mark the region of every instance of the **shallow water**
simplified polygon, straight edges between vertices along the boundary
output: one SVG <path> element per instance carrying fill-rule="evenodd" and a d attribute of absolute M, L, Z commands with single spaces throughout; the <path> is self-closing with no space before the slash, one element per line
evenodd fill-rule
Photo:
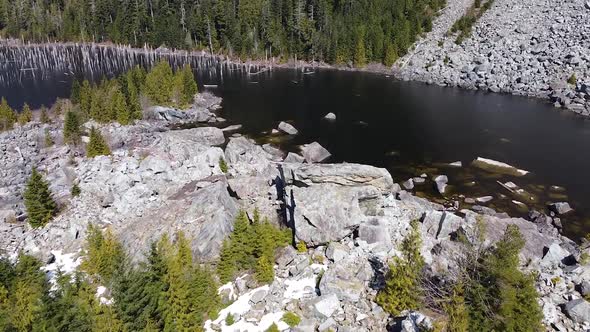
<path fill-rule="evenodd" d="M 273 142 L 284 150 L 295 151 L 300 144 L 318 141 L 333 154 L 331 161 L 364 163 L 388 168 L 397 182 L 422 174 L 446 174 L 449 178 L 450 191 L 443 197 L 435 192 L 431 181 L 416 186 L 417 194 L 440 200 L 491 195 L 495 198 L 484 205 L 519 216 L 526 216 L 526 211 L 511 201 L 522 201 L 530 208 L 544 209 L 548 201 L 568 201 L 576 211 L 562 219 L 567 234 L 578 238 L 590 231 L 590 122 L 567 112 L 556 110 L 543 101 L 513 96 L 468 91 L 393 80 L 383 75 L 325 70 L 305 74 L 300 70 L 276 70 L 251 76 L 238 72 L 211 75 L 210 71 L 197 73 L 199 84 L 217 84 L 217 88 L 207 89 L 223 97 L 221 115 L 231 124 L 243 124 L 242 132 L 262 142 Z M 6 96 L 12 105 L 20 105 L 25 101 L 35 107 L 51 104 L 56 98 L 68 96 L 72 77 L 88 75 L 83 73 L 25 76 L 19 84 L 0 85 L 0 95 Z M 478 156 L 508 163 L 531 173 L 522 177 L 495 174 L 469 165 Z M 281 121 L 289 121 L 301 132 L 293 138 L 269 133 Z M 512 181 L 529 193 L 524 196 L 510 193 L 496 182 Z M 321 118 L 330 111 L 337 115 L 337 121 L 331 122 Z M 448 163 L 457 161 L 464 163 L 462 168 L 448 167 Z M 566 190 L 550 188 L 559 185 Z"/>

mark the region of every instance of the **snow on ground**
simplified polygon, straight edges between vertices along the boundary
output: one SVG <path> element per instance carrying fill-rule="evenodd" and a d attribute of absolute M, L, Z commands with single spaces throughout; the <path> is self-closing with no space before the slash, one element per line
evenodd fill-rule
<path fill-rule="evenodd" d="M 310 287 L 312 292 L 315 291 L 317 280 L 316 275 L 298 280 L 285 280 L 284 284 L 286 285 L 286 289 L 283 295 L 286 303 L 291 299 L 300 299 L 306 294 L 310 294 Z"/>
<path fill-rule="evenodd" d="M 220 294 L 225 290 L 229 290 L 229 298 L 233 300 L 234 299 L 238 296 L 237 295 L 235 292 L 235 288 L 233 283 L 231 282 L 229 282 L 225 284 L 218 288 L 218 294 Z"/>
<path fill-rule="evenodd" d="M 51 251 L 54 257 L 54 261 L 51 263 L 41 268 L 46 272 L 50 282 L 54 284 L 59 272 L 63 274 L 70 274 L 74 272 L 82 262 L 82 257 L 74 258 L 79 254 L 77 253 L 62 254 L 62 250 Z"/>
<path fill-rule="evenodd" d="M 523 175 L 525 175 L 529 173 L 529 172 L 515 167 L 506 163 L 490 159 L 479 157 L 476 160 L 476 161 L 493 166 L 503 168 L 511 169 L 515 170 L 518 174 Z"/>
<path fill-rule="evenodd" d="M 250 291 L 237 298 L 237 300 L 227 307 L 219 312 L 219 315 L 217 319 L 213 321 L 210 320 L 206 321 L 204 327 L 206 332 L 212 332 L 216 331 L 211 327 L 214 324 L 220 327 L 222 332 L 246 331 L 251 332 L 263 332 L 267 329 L 274 323 L 278 326 L 280 331 L 288 329 L 288 325 L 280 320 L 282 319 L 284 312 L 281 311 L 267 314 L 261 318 L 260 322 L 256 323 L 252 322 L 247 322 L 242 316 L 250 310 L 251 308 L 250 300 L 255 293 L 261 290 L 268 291 L 270 286 L 266 285 Z M 225 325 L 225 320 L 228 314 L 240 316 L 240 319 L 230 326 Z M 220 289 L 227 286 L 223 285 Z"/>
<path fill-rule="evenodd" d="M 96 296 L 99 300 L 100 304 L 105 305 L 111 305 L 113 301 L 113 300 L 108 298 L 104 296 L 107 291 L 107 288 L 103 286 L 99 286 L 97 287 Z"/>

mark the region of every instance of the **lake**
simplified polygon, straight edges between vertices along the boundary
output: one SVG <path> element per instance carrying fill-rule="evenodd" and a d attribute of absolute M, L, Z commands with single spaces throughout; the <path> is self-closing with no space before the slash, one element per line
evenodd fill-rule
<path fill-rule="evenodd" d="M 398 183 L 425 173 L 430 179 L 414 188 L 417 195 L 427 197 L 442 203 L 491 195 L 494 199 L 482 205 L 517 216 L 526 216 L 527 210 L 512 201 L 524 202 L 528 207 L 545 211 L 547 202 L 568 201 L 576 211 L 562 218 L 566 234 L 578 238 L 590 231 L 590 121 L 564 111 L 557 110 L 544 101 L 514 96 L 470 91 L 395 80 L 380 74 L 327 70 L 276 69 L 251 76 L 237 70 L 209 70 L 201 67 L 196 73 L 200 89 L 210 91 L 224 98 L 220 115 L 228 120 L 228 124 L 243 124 L 241 132 L 261 142 L 271 142 L 287 151 L 297 151 L 299 145 L 317 141 L 332 153 L 332 162 L 351 162 L 368 164 L 387 168 Z M 82 70 L 79 65 L 66 71 L 62 69 L 13 73 L 0 81 L 0 95 L 5 96 L 11 105 L 19 108 L 25 101 L 34 107 L 51 104 L 59 97 L 67 97 L 73 78 L 87 77 L 97 81 L 102 75 L 113 76 L 123 69 L 110 67 L 103 72 Z M 518 177 L 494 173 L 471 166 L 471 162 L 478 157 L 501 161 L 530 172 L 527 176 Z M 280 121 L 288 121 L 300 131 L 300 135 L 289 137 L 270 133 Z M 450 188 L 444 197 L 436 192 L 430 177 L 437 174 L 448 175 Z M 510 181 L 523 189 L 525 193 L 513 193 L 499 184 Z M 336 122 L 322 119 L 329 111 L 337 115 Z M 447 164 L 461 160 L 463 167 L 452 167 Z M 217 85 L 217 88 L 204 88 L 204 85 Z"/>

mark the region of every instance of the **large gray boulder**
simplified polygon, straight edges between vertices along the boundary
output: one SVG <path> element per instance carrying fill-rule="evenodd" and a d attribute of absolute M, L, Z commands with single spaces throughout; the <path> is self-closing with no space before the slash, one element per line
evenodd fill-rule
<path fill-rule="evenodd" d="M 382 219 L 384 218 L 373 218 L 368 221 L 359 225 L 358 230 L 358 239 L 366 242 L 369 244 L 379 244 L 383 246 L 387 250 L 391 249 L 393 246 L 392 240 L 388 228 L 388 222 Z"/>
<path fill-rule="evenodd" d="M 357 262 L 357 264 L 348 264 L 344 265 L 338 264 L 333 265 L 322 276 L 319 286 L 320 294 L 325 295 L 336 295 L 339 300 L 346 302 L 358 302 L 365 289 L 364 286 L 364 279 L 368 273 L 365 270 L 365 262 Z M 361 269 L 359 277 L 357 275 Z M 369 272 L 371 269 L 369 266 L 368 268 Z"/>
<path fill-rule="evenodd" d="M 186 186 L 174 194 L 166 201 L 165 206 L 157 207 L 137 219 L 128 221 L 119 228 L 112 229 L 118 235 L 129 252 L 136 258 L 141 258 L 141 253 L 146 249 L 146 245 L 159 239 L 162 235 L 167 234 L 174 235 L 177 231 L 182 230 L 187 238 L 191 240 L 191 246 L 195 255 L 204 261 L 216 260 L 223 241 L 233 230 L 234 221 L 239 209 L 239 205 L 235 199 L 229 196 L 227 185 L 224 181 L 218 181 L 200 189 L 196 184 Z"/>
<path fill-rule="evenodd" d="M 275 168 L 270 164 L 273 157 L 260 146 L 248 138 L 242 137 L 233 137 L 230 140 L 225 149 L 225 160 L 231 167 L 230 172 L 242 175 L 249 175 L 266 174 L 269 170 L 269 168 Z"/>
<path fill-rule="evenodd" d="M 307 187 L 289 187 L 287 192 L 288 218 L 294 221 L 294 228 L 297 238 L 312 246 L 320 245 L 333 241 L 338 241 L 352 233 L 355 228 L 366 220 L 359 202 L 365 200 L 371 200 L 380 197 L 381 193 L 377 188 L 371 186 L 353 187 L 346 187 L 330 183 L 326 183 Z"/>
<path fill-rule="evenodd" d="M 329 295 L 321 296 L 316 299 L 313 304 L 314 314 L 319 318 L 328 318 L 332 316 L 336 310 L 340 308 L 340 301 L 334 293 Z"/>
<path fill-rule="evenodd" d="M 309 163 L 318 163 L 322 162 L 326 160 L 331 156 L 330 152 L 318 143 L 314 141 L 313 143 L 307 144 L 301 147 L 302 153 L 305 159 Z"/>
<path fill-rule="evenodd" d="M 549 204 L 549 209 L 557 214 L 561 215 L 566 214 L 572 211 L 573 211 L 568 202 L 555 202 L 557 203 L 553 203 Z"/>
<path fill-rule="evenodd" d="M 288 123 L 284 122 L 280 122 L 278 126 L 278 129 L 281 131 L 290 135 L 294 135 L 298 134 L 298 130 L 295 127 Z"/>
<path fill-rule="evenodd" d="M 439 240 L 444 239 L 449 239 L 452 233 L 456 232 L 460 228 L 464 221 L 463 219 L 459 217 L 452 213 L 444 211 L 430 211 L 425 214 L 423 220 L 423 225 L 429 235 Z"/>
<path fill-rule="evenodd" d="M 445 175 L 438 175 L 434 177 L 433 180 L 435 183 L 436 188 L 440 194 L 444 194 L 445 193 L 448 181 L 448 177 Z"/>
<path fill-rule="evenodd" d="M 383 193 L 390 193 L 393 189 L 393 181 L 391 176 L 387 170 L 383 168 L 379 168 L 367 165 L 355 164 L 350 164 L 317 164 L 288 167 L 285 176 L 288 184 L 292 184 L 293 182 L 302 183 L 309 186 L 317 184 L 323 184 L 330 183 L 345 186 L 371 186 L 378 189 Z"/>
<path fill-rule="evenodd" d="M 583 299 L 575 299 L 565 304 L 564 310 L 567 315 L 575 322 L 579 323 L 583 323 L 590 322 L 590 303 Z"/>

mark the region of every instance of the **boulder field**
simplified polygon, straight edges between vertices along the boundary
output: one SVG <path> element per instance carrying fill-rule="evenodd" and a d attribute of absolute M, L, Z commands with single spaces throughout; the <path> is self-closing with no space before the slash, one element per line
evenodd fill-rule
<path fill-rule="evenodd" d="M 111 229 L 136 261 L 141 261 L 150 243 L 164 234 L 182 230 L 190 238 L 193 252 L 203 263 L 216 261 L 223 240 L 231 233 L 236 214 L 242 209 L 251 213 L 256 208 L 273 223 L 294 229 L 295 240 L 305 242 L 309 250 L 300 253 L 292 247 L 282 249 L 275 262 L 275 280 L 269 285 L 257 287 L 250 276 L 246 275 L 220 288 L 221 296 L 235 302 L 221 312 L 218 319 L 204 324 L 207 330 L 230 330 L 237 327 L 250 331 L 264 330 L 274 322 L 279 322 L 284 312 L 294 312 L 303 319 L 294 331 L 334 330 L 341 331 L 384 331 L 393 321 L 373 300 L 382 285 L 388 259 L 398 254 L 399 245 L 411 228 L 410 221 L 418 220 L 423 242 L 421 251 L 431 275 L 448 275 L 457 269 L 456 256 L 462 246 L 455 238 L 458 233 L 473 236 L 478 223 L 486 224 L 486 245 L 498 241 L 509 223 L 518 226 L 526 242 L 521 254 L 524 270 L 538 272 L 537 286 L 546 326 L 561 330 L 581 331 L 590 328 L 590 305 L 584 298 L 590 291 L 590 265 L 581 258 L 589 250 L 562 236 L 552 225 L 551 217 L 540 213 L 534 221 L 488 213 L 484 215 L 468 210 L 457 211 L 412 195 L 395 183 L 387 170 L 367 165 L 310 163 L 316 159 L 291 152 L 287 154 L 269 145 L 258 145 L 252 140 L 235 134 L 230 137 L 220 128 L 206 126 L 217 118 L 211 111 L 217 103 L 196 107 L 181 116 L 160 116 L 128 126 L 89 124 L 97 126 L 110 143 L 113 155 L 85 158 L 80 148 L 61 144 L 45 147 L 42 142 L 46 130 L 56 138 L 61 137 L 62 125 L 34 122 L 0 134 L 0 243 L 4 255 L 12 256 L 21 251 L 35 255 L 49 264 L 59 265 L 56 252 L 78 261 L 88 224 Z M 60 207 L 60 213 L 44 228 L 32 229 L 27 223 L 21 195 L 33 165 L 44 174 Z M 418 331 L 418 326 L 428 327 L 433 321 L 423 313 L 411 311 L 401 323 L 405 331 Z M 188 118 L 200 120 L 200 126 L 187 129 L 175 129 L 174 121 L 184 121 Z M 69 190 L 75 182 L 81 189 L 80 196 L 72 197 Z M 226 327 L 224 318 L 233 314 L 236 326 Z M 158 108 L 156 114 L 173 114 Z M 222 159 L 227 163 L 227 170 L 219 165 Z M 306 146 L 322 148 L 317 142 Z"/>

